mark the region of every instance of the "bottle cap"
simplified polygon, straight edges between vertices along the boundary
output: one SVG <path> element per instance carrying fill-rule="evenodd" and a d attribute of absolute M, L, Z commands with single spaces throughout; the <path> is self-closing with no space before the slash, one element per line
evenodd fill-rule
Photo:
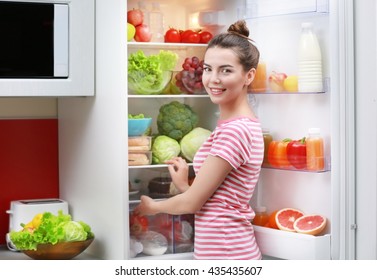
<path fill-rule="evenodd" d="M 310 134 L 320 134 L 320 128 L 310 128 L 308 132 Z"/>
<path fill-rule="evenodd" d="M 306 28 L 304 29 L 308 28 L 312 28 L 313 27 L 313 23 L 311 22 L 303 22 L 301 26 L 303 29 Z"/>
<path fill-rule="evenodd" d="M 255 206 L 255 211 L 258 212 L 266 212 L 267 208 L 264 206 L 257 206 L 256 208 Z"/>

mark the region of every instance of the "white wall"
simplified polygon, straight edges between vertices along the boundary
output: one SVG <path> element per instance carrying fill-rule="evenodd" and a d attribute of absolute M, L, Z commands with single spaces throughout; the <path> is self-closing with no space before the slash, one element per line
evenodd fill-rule
<path fill-rule="evenodd" d="M 0 119 L 9 118 L 57 118 L 57 98 L 12 98 L 2 97 L 0 100 Z"/>

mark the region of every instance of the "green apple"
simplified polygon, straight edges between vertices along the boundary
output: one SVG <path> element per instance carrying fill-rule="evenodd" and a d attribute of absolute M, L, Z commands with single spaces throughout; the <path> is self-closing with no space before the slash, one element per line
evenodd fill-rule
<path fill-rule="evenodd" d="M 127 37 L 128 41 L 130 41 L 134 38 L 136 31 L 136 30 L 135 26 L 129 23 L 127 23 Z"/>

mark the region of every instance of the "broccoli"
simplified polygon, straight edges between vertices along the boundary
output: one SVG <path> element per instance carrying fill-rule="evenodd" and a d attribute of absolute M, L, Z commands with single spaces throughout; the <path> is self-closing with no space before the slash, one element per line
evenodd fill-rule
<path fill-rule="evenodd" d="M 159 134 L 168 136 L 178 141 L 180 140 L 188 133 L 197 126 L 198 122 L 198 116 L 192 109 L 189 105 L 181 103 L 177 101 L 173 101 L 160 107 L 159 114 L 157 118 L 157 123 Z"/>

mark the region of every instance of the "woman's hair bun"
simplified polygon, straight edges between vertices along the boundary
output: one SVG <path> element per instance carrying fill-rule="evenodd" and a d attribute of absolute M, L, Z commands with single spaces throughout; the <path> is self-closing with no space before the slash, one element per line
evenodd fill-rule
<path fill-rule="evenodd" d="M 244 20 L 240 20 L 230 25 L 227 31 L 233 33 L 237 33 L 246 37 L 250 36 L 249 35 L 249 30 L 247 26 L 245 21 Z"/>

